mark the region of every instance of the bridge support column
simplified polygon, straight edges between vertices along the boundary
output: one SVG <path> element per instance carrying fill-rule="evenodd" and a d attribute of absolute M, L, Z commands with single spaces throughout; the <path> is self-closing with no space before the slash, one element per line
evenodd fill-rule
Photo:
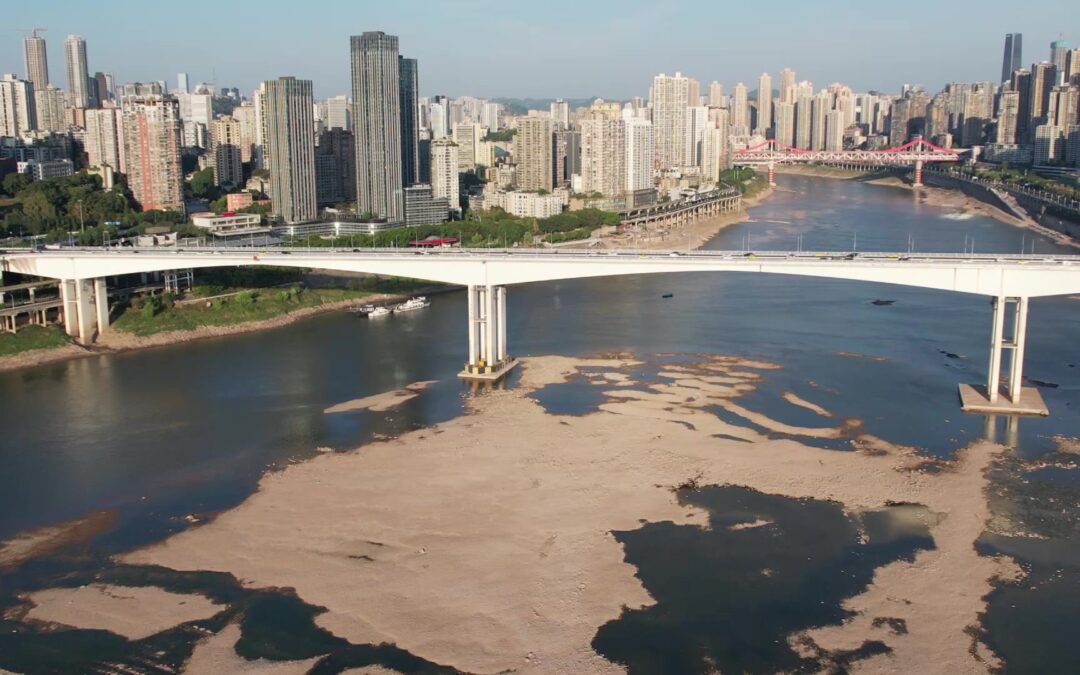
<path fill-rule="evenodd" d="M 494 381 L 499 379 L 511 370 L 518 363 L 508 355 L 506 335 L 506 288 L 502 286 L 474 285 L 468 287 L 469 335 L 469 359 L 459 377 L 466 379 L 486 381 Z"/>
<path fill-rule="evenodd" d="M 77 280 L 76 286 L 78 338 L 80 343 L 87 344 L 92 343 L 97 327 L 97 318 L 92 306 L 92 300 L 93 280 Z"/>
<path fill-rule="evenodd" d="M 767 167 L 767 171 L 768 183 L 770 187 L 774 187 L 776 185 L 775 180 L 775 166 L 774 162 L 770 161 Z"/>
<path fill-rule="evenodd" d="M 105 278 L 98 278 L 93 281 L 94 287 L 94 294 L 98 334 L 104 333 L 107 329 L 109 325 L 109 309 L 107 289 L 107 284 Z"/>
<path fill-rule="evenodd" d="M 916 160 L 914 172 L 914 176 L 913 187 L 922 187 L 923 185 L 922 179 L 923 169 L 923 160 Z"/>
<path fill-rule="evenodd" d="M 76 295 L 76 281 L 66 279 L 60 281 L 60 287 L 64 325 L 66 334 L 71 337 L 78 337 L 79 333 L 78 318 L 79 314 L 78 307 L 79 307 Z"/>
<path fill-rule="evenodd" d="M 1023 386 L 1023 365 L 1025 349 L 1028 307 L 1029 298 L 1000 296 L 992 299 L 993 313 L 988 374 L 985 395 L 970 385 L 959 385 L 963 411 L 1010 415 L 1024 414 L 1033 415 L 1048 415 L 1048 410 L 1037 389 Z M 1005 350 L 1009 350 L 1008 358 L 1009 362 L 1008 377 L 1004 400 L 1002 396 L 1001 378 L 1002 364 Z"/>

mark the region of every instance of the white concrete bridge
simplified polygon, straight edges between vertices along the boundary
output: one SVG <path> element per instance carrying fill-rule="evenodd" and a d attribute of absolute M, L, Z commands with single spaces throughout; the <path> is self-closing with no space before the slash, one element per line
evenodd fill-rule
<path fill-rule="evenodd" d="M 524 249 L 497 250 L 437 249 L 221 249 L 69 249 L 36 252 L 11 250 L 0 253 L 0 270 L 60 280 L 67 332 L 86 343 L 108 326 L 107 276 L 180 269 L 243 266 L 312 268 L 414 278 L 466 286 L 469 300 L 468 358 L 464 375 L 497 376 L 511 362 L 506 343 L 506 287 L 517 284 L 564 279 L 681 272 L 732 272 L 780 274 L 893 284 L 989 296 L 995 305 L 985 402 L 988 410 L 1013 411 L 1041 408 L 1025 404 L 1021 397 L 1038 393 L 1021 388 L 1028 301 L 1034 297 L 1080 294 L 1080 256 L 995 254 L 720 251 L 671 252 L 667 251 Z M 999 400 L 1002 356 L 1009 351 L 1007 401 Z"/>

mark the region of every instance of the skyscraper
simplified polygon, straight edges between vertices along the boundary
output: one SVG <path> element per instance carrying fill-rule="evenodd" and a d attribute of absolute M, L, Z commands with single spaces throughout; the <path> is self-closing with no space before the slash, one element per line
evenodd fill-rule
<path fill-rule="evenodd" d="M 446 198 L 451 209 L 460 210 L 458 159 L 458 147 L 450 138 L 444 138 L 431 141 L 431 177 L 432 193 L 435 198 Z"/>
<path fill-rule="evenodd" d="M 795 142 L 795 103 L 791 102 L 779 101 L 775 107 L 775 138 L 779 143 L 790 146 L 794 146 Z"/>
<path fill-rule="evenodd" d="M 19 79 L 11 74 L 5 74 L 0 81 L 0 136 L 17 136 L 36 128 L 36 121 L 34 87 L 31 82 Z"/>
<path fill-rule="evenodd" d="M 569 106 L 568 102 L 562 99 L 558 99 L 550 103 L 550 112 L 555 130 L 566 129 L 569 127 Z"/>
<path fill-rule="evenodd" d="M 265 98 L 265 143 L 270 165 L 270 193 L 273 213 L 280 216 L 286 224 L 313 220 L 317 215 L 317 205 L 315 175 L 313 86 L 311 80 L 298 80 L 293 76 L 264 82 Z"/>
<path fill-rule="evenodd" d="M 787 103 L 793 103 L 795 99 L 795 74 L 793 70 L 789 68 L 784 68 L 780 74 L 780 102 Z"/>
<path fill-rule="evenodd" d="M 999 106 L 995 140 L 997 144 L 1013 145 L 1017 143 L 1017 129 L 1020 99 L 1019 92 L 1006 90 L 1001 92 L 998 105 Z"/>
<path fill-rule="evenodd" d="M 210 130 L 210 154 L 213 164 L 215 184 L 221 187 L 233 187 L 241 185 L 243 181 L 241 154 L 241 124 L 231 116 L 221 116 L 212 122 Z"/>
<path fill-rule="evenodd" d="M 716 81 L 710 83 L 708 92 L 708 107 L 726 107 L 726 104 L 723 85 Z"/>
<path fill-rule="evenodd" d="M 41 131 L 61 132 L 67 129 L 67 123 L 65 117 L 65 96 L 63 90 L 56 87 L 50 86 L 42 90 L 34 90 L 37 127 Z"/>
<path fill-rule="evenodd" d="M 180 94 L 187 94 L 190 90 L 188 73 L 177 73 L 177 88 L 175 93 Z"/>
<path fill-rule="evenodd" d="M 68 87 L 69 103 L 72 107 L 85 108 L 90 105 L 89 77 L 87 61 L 86 41 L 79 35 L 69 35 L 65 41 L 65 59 Z"/>
<path fill-rule="evenodd" d="M 351 131 L 352 126 L 351 103 L 347 96 L 341 95 L 326 99 L 326 108 L 327 112 L 326 121 L 326 125 L 327 129 L 340 129 Z"/>
<path fill-rule="evenodd" d="M 123 118 L 121 109 L 114 107 L 86 111 L 85 147 L 89 165 L 99 167 L 106 164 L 121 173 L 126 173 L 124 146 L 124 137 Z"/>
<path fill-rule="evenodd" d="M 1010 33 L 1005 36 L 1001 82 L 1007 82 L 1011 80 L 1013 72 L 1022 67 L 1022 34 L 1018 33 Z"/>
<path fill-rule="evenodd" d="M 366 212 L 390 222 L 402 222 L 404 217 L 400 94 L 401 83 L 399 69 L 398 38 L 375 30 L 350 38 L 355 132 L 357 180 L 357 210 L 362 213 Z"/>
<path fill-rule="evenodd" d="M 1033 132 L 1035 127 L 1046 123 L 1046 118 L 1051 92 L 1057 81 L 1057 73 L 1056 68 L 1051 62 L 1044 62 L 1032 65 L 1031 73 L 1029 106 L 1030 104 L 1029 123 L 1029 132 Z"/>
<path fill-rule="evenodd" d="M 733 89 L 733 96 L 731 104 L 731 118 L 732 134 L 739 136 L 745 136 L 750 134 L 750 117 L 748 105 L 748 94 L 746 86 L 740 81 Z"/>
<path fill-rule="evenodd" d="M 24 56 L 26 75 L 26 79 L 32 82 L 36 91 L 45 90 L 50 85 L 49 78 L 45 39 L 36 35 L 35 29 L 31 35 L 24 38 Z"/>
<path fill-rule="evenodd" d="M 654 153 L 653 126 L 649 120 L 633 117 L 629 117 L 624 120 L 625 156 L 624 162 L 625 172 L 625 191 L 629 193 L 653 188 Z"/>
<path fill-rule="evenodd" d="M 757 118 L 755 126 L 755 132 L 765 136 L 772 125 L 772 83 L 771 76 L 767 73 L 763 73 L 759 78 L 757 94 Z"/>
<path fill-rule="evenodd" d="M 514 138 L 514 158 L 516 162 L 517 187 L 522 190 L 552 190 L 552 121 L 548 118 L 533 117 L 521 119 L 518 123 L 517 132 Z"/>
<path fill-rule="evenodd" d="M 627 181 L 625 164 L 626 154 L 625 129 L 624 122 L 620 119 L 613 119 L 600 113 L 590 115 L 579 124 L 581 136 L 581 163 L 582 191 L 586 193 L 599 193 L 609 198 L 617 197 L 625 190 Z"/>
<path fill-rule="evenodd" d="M 1064 40 L 1058 40 L 1052 42 L 1050 46 L 1050 61 L 1056 69 L 1057 79 L 1054 84 L 1062 84 L 1067 70 L 1070 47 L 1068 41 Z"/>
<path fill-rule="evenodd" d="M 654 158 L 658 169 L 682 168 L 689 164 L 686 154 L 687 144 L 686 140 L 687 132 L 686 122 L 689 93 L 689 80 L 677 71 L 673 77 L 662 73 L 656 76 L 653 81 L 650 104 L 652 111 L 653 130 L 655 147 Z"/>
<path fill-rule="evenodd" d="M 144 210 L 170 210 L 183 211 L 183 174 L 181 160 L 181 129 L 178 100 L 174 97 L 165 95 L 128 96 L 123 102 L 123 119 L 124 153 L 128 183 L 135 199 Z"/>
<path fill-rule="evenodd" d="M 418 83 L 418 60 L 399 56 L 399 88 L 400 110 L 402 182 L 405 187 L 411 186 L 419 182 L 419 156 Z"/>

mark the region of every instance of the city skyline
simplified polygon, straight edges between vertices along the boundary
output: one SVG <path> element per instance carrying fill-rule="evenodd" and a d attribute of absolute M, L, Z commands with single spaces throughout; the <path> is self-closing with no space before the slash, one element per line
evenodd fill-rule
<path fill-rule="evenodd" d="M 1065 2 L 1037 2 L 1018 8 L 1002 2 L 984 5 L 984 16 L 972 16 L 962 8 L 934 5 L 934 22 L 923 21 L 915 6 L 906 18 L 871 9 L 851 18 L 838 7 L 781 5 L 787 19 L 782 24 L 757 18 L 751 8 L 720 8 L 693 2 L 591 3 L 570 13 L 550 12 L 535 17 L 522 10 L 484 1 L 473 3 L 474 13 L 433 2 L 405 9 L 382 6 L 355 8 L 339 2 L 324 11 L 335 15 L 333 34 L 313 20 L 309 30 L 295 24 L 258 26 L 264 38 L 255 43 L 236 41 L 236 25 L 250 19 L 241 8 L 213 5 L 218 21 L 200 30 L 198 37 L 223 47 L 206 53 L 173 36 L 139 31 L 117 41 L 115 23 L 104 21 L 108 7 L 73 7 L 49 1 L 9 10 L 10 26 L 47 28 L 49 71 L 62 73 L 65 36 L 78 33 L 87 41 L 89 71 L 113 72 L 117 82 L 158 80 L 175 81 L 176 72 L 189 73 L 192 84 L 204 81 L 249 92 L 267 78 L 282 73 L 313 81 L 316 99 L 350 92 L 347 38 L 364 31 L 383 30 L 410 45 L 410 55 L 426 65 L 419 81 L 420 93 L 515 98 L 590 98 L 596 96 L 621 100 L 646 93 L 649 80 L 655 73 L 680 71 L 703 82 L 755 82 L 761 72 L 777 73 L 789 66 L 814 83 L 842 82 L 857 90 L 895 91 L 903 84 L 919 84 L 933 91 L 952 81 L 996 81 L 1003 37 L 1010 32 L 1024 33 L 1023 63 L 1027 65 L 1050 58 L 1050 43 L 1063 36 L 1045 29 L 1045 13 L 1065 9 Z M 161 8 L 117 1 L 103 3 L 126 14 L 129 25 L 161 25 Z M 0 71 L 26 76 L 22 40 L 12 39 L 0 44 Z M 513 35 L 513 40 L 446 40 L 446 32 L 477 29 L 462 18 L 482 17 L 483 27 L 497 35 Z M 545 45 L 551 31 L 558 31 L 568 48 L 553 53 Z M 821 41 L 822 34 L 844 33 L 845 40 Z M 918 50 L 905 49 L 913 33 L 919 35 Z M 236 56 L 230 56 L 230 42 L 235 42 Z M 546 52 L 544 58 L 519 58 Z"/>

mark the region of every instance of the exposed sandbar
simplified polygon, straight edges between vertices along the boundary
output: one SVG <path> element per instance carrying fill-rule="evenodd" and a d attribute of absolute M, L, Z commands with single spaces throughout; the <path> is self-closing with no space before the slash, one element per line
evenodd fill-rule
<path fill-rule="evenodd" d="M 160 544 L 122 557 L 126 562 L 232 573 L 251 587 L 291 587 L 306 602 L 326 608 L 317 624 L 355 643 L 389 642 L 418 656 L 472 672 L 622 672 L 590 647 L 597 628 L 629 608 L 652 603 L 611 531 L 637 528 L 643 522 L 706 523 L 705 514 L 679 503 L 671 489 L 692 477 L 700 484 L 736 484 L 771 494 L 836 500 L 855 513 L 898 501 L 923 504 L 940 518 L 930 530 L 939 549 L 883 569 L 868 592 L 850 601 L 861 616 L 841 627 L 799 636 L 826 646 L 845 644 L 869 632 L 895 649 L 895 655 L 855 665 L 899 671 L 984 671 L 997 663 L 990 654 L 976 661 L 966 627 L 977 623 L 992 578 L 1009 570 L 1003 560 L 980 557 L 973 546 L 987 516 L 984 469 L 999 447 L 976 442 L 940 472 L 911 471 L 913 459 L 905 449 L 874 442 L 872 452 L 838 452 L 808 446 L 721 420 L 701 402 L 713 395 L 697 387 L 635 382 L 632 391 L 597 382 L 609 398 L 598 412 L 578 417 L 552 417 L 528 394 L 545 385 L 559 383 L 589 367 L 625 373 L 635 363 L 631 358 L 577 360 L 560 357 L 525 358 L 519 386 L 474 397 L 467 415 L 425 430 L 348 453 L 324 454 L 263 478 L 259 491 L 240 506 Z M 752 366 L 708 359 L 680 367 L 698 374 L 744 379 Z M 869 626 L 877 616 L 904 616 L 910 634 L 894 635 Z M 636 396 L 637 389 L 649 389 L 654 396 Z"/>
<path fill-rule="evenodd" d="M 323 413 L 327 414 L 359 410 L 368 410 L 378 412 L 385 412 L 415 398 L 425 389 L 437 381 L 420 381 L 405 386 L 404 388 L 360 398 L 334 405 L 325 409 Z"/>
<path fill-rule="evenodd" d="M 29 619 L 84 629 L 106 630 L 133 640 L 144 638 L 193 620 L 209 618 L 225 608 L 198 594 L 176 594 L 157 587 L 135 587 L 96 584 L 74 588 L 52 588 L 29 594 L 26 599 L 34 605 L 24 616 Z"/>

